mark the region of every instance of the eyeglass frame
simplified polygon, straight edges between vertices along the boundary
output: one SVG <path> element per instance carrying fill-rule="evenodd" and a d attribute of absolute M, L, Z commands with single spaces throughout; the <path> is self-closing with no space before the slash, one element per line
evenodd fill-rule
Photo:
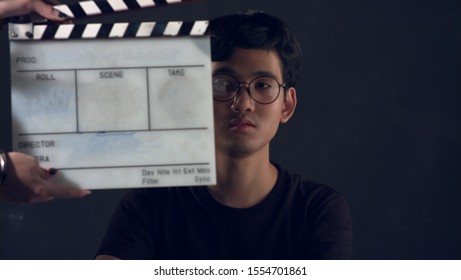
<path fill-rule="evenodd" d="M 236 91 L 232 94 L 230 98 L 226 100 L 216 100 L 213 93 L 213 100 L 217 101 L 218 102 L 228 102 L 232 100 L 237 96 L 239 92 L 242 87 L 241 88 L 242 83 L 247 85 L 247 89 L 250 96 L 255 102 L 259 104 L 268 105 L 273 103 L 279 98 L 280 94 L 280 89 L 281 87 L 285 89 L 288 88 L 287 84 L 285 83 L 281 84 L 276 78 L 269 75 L 263 75 L 252 78 L 249 82 L 242 82 L 236 77 L 232 75 L 228 74 L 216 74 L 211 77 L 213 78 L 217 76 L 225 76 L 232 77 L 237 83 L 237 87 Z M 251 89 L 251 83 L 255 80 L 260 78 L 264 78 L 265 77 L 270 78 L 274 80 L 278 85 L 278 91 L 277 95 L 274 100 L 271 101 L 267 103 L 261 102 L 255 99 L 252 94 Z"/>

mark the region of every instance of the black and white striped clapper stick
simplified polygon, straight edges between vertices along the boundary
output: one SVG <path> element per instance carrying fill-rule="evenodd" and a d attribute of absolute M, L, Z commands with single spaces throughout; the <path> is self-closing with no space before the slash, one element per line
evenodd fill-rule
<path fill-rule="evenodd" d="M 48 25 L 33 25 L 33 38 L 29 38 L 34 40 L 55 39 L 84 39 L 107 38 L 146 37 L 171 36 L 203 36 L 206 32 L 208 25 L 208 21 L 195 21 L 189 22 L 173 21 L 167 22 L 152 22 L 130 23 L 123 22 L 113 23 L 68 24 Z"/>
<path fill-rule="evenodd" d="M 206 33 L 208 26 L 208 21 L 170 21 L 168 22 L 144 22 L 130 23 L 126 22 L 108 23 L 70 24 L 47 24 L 15 25 L 10 34 L 10 39 L 16 40 L 21 39 L 32 39 L 36 40 L 51 39 L 84 39 L 107 38 L 136 37 L 180 36 L 202 36 Z M 187 2 L 198 1 L 196 0 L 105 0 L 101 1 L 83 1 L 69 5 L 58 5 L 53 7 L 71 18 L 80 18 L 131 10 L 156 7 Z"/>
<path fill-rule="evenodd" d="M 156 7 L 181 3 L 197 1 L 198 0 L 109 0 L 97 1 L 92 0 L 88 1 L 81 1 L 77 3 L 69 5 L 57 5 L 53 7 L 66 15 L 70 18 L 78 18 L 98 15 L 131 10 L 143 8 Z"/>

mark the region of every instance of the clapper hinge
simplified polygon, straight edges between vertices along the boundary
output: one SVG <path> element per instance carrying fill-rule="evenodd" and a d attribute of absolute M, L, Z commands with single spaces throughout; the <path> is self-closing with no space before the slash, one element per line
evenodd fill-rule
<path fill-rule="evenodd" d="M 11 23 L 11 21 L 8 25 L 9 35 L 9 39 L 12 40 L 29 40 L 33 39 L 33 24 L 32 22 L 28 23 Z"/>
<path fill-rule="evenodd" d="M 9 20 L 8 28 L 9 32 L 9 39 L 12 40 L 25 40 L 32 39 L 33 37 L 33 24 L 32 19 L 30 15 L 22 15 L 24 16 L 19 16 L 11 17 Z"/>

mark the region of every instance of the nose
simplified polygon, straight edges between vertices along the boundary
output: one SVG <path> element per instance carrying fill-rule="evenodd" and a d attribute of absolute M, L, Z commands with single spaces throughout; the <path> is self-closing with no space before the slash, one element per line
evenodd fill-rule
<path fill-rule="evenodd" d="M 246 111 L 250 111 L 250 112 L 254 110 L 254 101 L 250 94 L 248 85 L 242 83 L 239 87 L 237 93 L 234 98 L 232 102 L 231 109 L 235 111 L 241 112 Z"/>

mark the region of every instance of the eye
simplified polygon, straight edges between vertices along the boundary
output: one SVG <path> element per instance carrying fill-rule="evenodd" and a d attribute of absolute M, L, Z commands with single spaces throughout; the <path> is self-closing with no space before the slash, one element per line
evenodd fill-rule
<path fill-rule="evenodd" d="M 253 80 L 252 82 L 252 86 L 255 90 L 262 91 L 267 91 L 277 87 L 277 83 L 273 78 L 264 76 L 265 77 L 260 77 Z"/>
<path fill-rule="evenodd" d="M 219 75 L 212 78 L 212 84 L 214 96 L 219 96 L 217 95 L 225 96 L 234 94 L 238 89 L 238 82 L 234 81 L 232 77 L 223 75 Z"/>
<path fill-rule="evenodd" d="M 254 88 L 257 89 L 268 89 L 272 87 L 271 84 L 269 84 L 265 82 L 262 81 L 258 81 L 254 83 Z"/>
<path fill-rule="evenodd" d="M 230 85 L 229 81 L 224 80 L 226 79 L 218 78 L 214 78 L 213 81 L 213 88 L 214 90 L 222 92 L 223 91 L 227 91 Z"/>

